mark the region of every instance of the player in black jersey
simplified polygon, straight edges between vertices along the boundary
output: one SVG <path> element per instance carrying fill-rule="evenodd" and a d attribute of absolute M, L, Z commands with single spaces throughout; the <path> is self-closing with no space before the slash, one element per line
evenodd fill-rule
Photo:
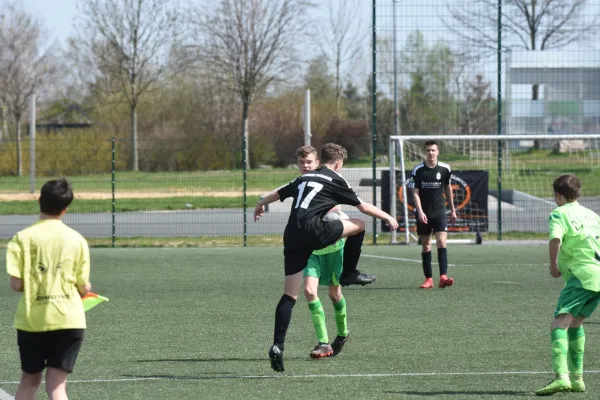
<path fill-rule="evenodd" d="M 436 141 L 430 140 L 425 143 L 426 161 L 416 166 L 412 173 L 409 184 L 413 189 L 413 197 L 418 216 L 417 223 L 417 233 L 420 238 L 422 246 L 422 264 L 426 281 L 419 288 L 429 289 L 434 287 L 431 262 L 431 233 L 435 235 L 440 275 L 439 288 L 449 287 L 454 283 L 453 279 L 447 276 L 447 270 L 448 264 L 446 247 L 448 219 L 446 215 L 445 201 L 448 200 L 451 210 L 449 219 L 452 224 L 457 218 L 453 200 L 453 192 L 450 184 L 451 170 L 449 165 L 438 161 L 439 149 Z"/>
<path fill-rule="evenodd" d="M 284 293 L 276 307 L 274 337 L 274 342 L 269 352 L 272 368 L 279 372 L 284 372 L 283 357 L 285 336 L 291 319 L 292 309 L 297 299 L 303 278 L 302 272 L 305 267 L 312 252 L 330 245 L 345 237 L 364 231 L 365 223 L 361 219 L 353 218 L 345 220 L 323 221 L 323 216 L 336 205 L 344 204 L 356 206 L 362 213 L 384 220 L 393 229 L 397 229 L 398 223 L 393 217 L 371 204 L 363 202 L 339 173 L 347 156 L 346 150 L 338 145 L 329 142 L 322 147 L 320 156 L 322 166 L 297 178 L 293 181 L 266 196 L 257 202 L 254 212 L 255 222 L 264 215 L 264 206 L 278 200 L 293 198 L 292 210 L 284 232 L 284 266 L 285 274 Z"/>
<path fill-rule="evenodd" d="M 372 274 L 366 274 L 357 269 L 358 263 L 365 234 L 363 231 L 355 235 L 349 236 L 346 241 L 343 252 L 343 270 L 339 281 L 342 286 L 357 285 L 364 285 L 372 283 L 376 280 L 376 276 Z M 319 165 L 317 150 L 310 145 L 306 145 L 299 148 L 296 152 L 296 161 L 301 174 L 307 173 L 316 169 Z"/>

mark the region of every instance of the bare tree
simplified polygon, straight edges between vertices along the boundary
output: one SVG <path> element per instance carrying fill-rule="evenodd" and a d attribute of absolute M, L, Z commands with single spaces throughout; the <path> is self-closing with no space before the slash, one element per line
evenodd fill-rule
<path fill-rule="evenodd" d="M 21 125 L 27 109 L 30 98 L 56 73 L 56 64 L 53 58 L 54 45 L 44 49 L 44 34 L 42 24 L 34 18 L 31 14 L 24 10 L 18 2 L 7 2 L 3 5 L 0 29 L 0 47 L 2 51 L 0 58 L 0 95 L 1 101 L 8 111 L 14 118 L 16 129 L 17 167 L 17 173 L 20 177 L 23 172 L 21 148 Z"/>
<path fill-rule="evenodd" d="M 298 59 L 293 47 L 300 39 L 305 26 L 306 11 L 310 5 L 307 0 L 220 0 L 214 9 L 206 13 L 205 8 L 199 6 L 192 9 L 190 22 L 197 30 L 199 36 L 196 45 L 205 61 L 212 66 L 215 76 L 219 78 L 237 94 L 242 104 L 242 135 L 245 147 L 243 164 L 250 169 L 248 138 L 248 118 L 250 106 L 256 93 L 264 90 L 275 80 L 282 77 L 284 73 L 289 77 L 291 72 L 298 66 Z"/>
<path fill-rule="evenodd" d="M 338 1 L 330 0 L 327 3 L 327 23 L 317 25 L 319 33 L 317 38 L 321 46 L 321 51 L 331 65 L 333 65 L 335 72 L 335 88 L 336 110 L 338 116 L 340 111 L 340 101 L 343 89 L 343 85 L 341 81 L 342 66 L 350 62 L 355 62 L 364 46 L 364 39 L 368 30 L 362 29 L 360 15 L 361 8 L 358 0 L 346 0 L 342 2 Z"/>
<path fill-rule="evenodd" d="M 157 84 L 173 71 L 170 50 L 178 37 L 180 25 L 173 0 L 80 0 L 76 26 L 77 37 L 71 40 L 71 46 L 80 66 L 92 67 L 95 73 L 94 80 L 96 89 L 112 92 L 117 91 L 126 99 L 130 108 L 130 121 L 131 151 L 130 168 L 134 171 L 139 171 L 137 119 L 138 106 L 142 97 L 152 86 Z"/>
<path fill-rule="evenodd" d="M 502 43 L 503 51 L 514 49 L 531 50 L 547 50 L 561 48 L 569 44 L 589 39 L 598 31 L 600 18 L 598 14 L 591 13 L 589 7 L 592 1 L 586 0 L 512 0 L 503 2 L 502 7 Z M 463 49 L 469 47 L 479 51 L 484 56 L 497 49 L 497 0 L 472 0 L 468 8 L 463 5 L 448 5 L 450 19 L 443 18 L 445 26 L 453 32 L 460 39 L 467 42 L 468 46 L 462 46 Z M 533 85 L 532 92 L 532 99 L 537 101 L 539 94 L 539 85 Z"/>

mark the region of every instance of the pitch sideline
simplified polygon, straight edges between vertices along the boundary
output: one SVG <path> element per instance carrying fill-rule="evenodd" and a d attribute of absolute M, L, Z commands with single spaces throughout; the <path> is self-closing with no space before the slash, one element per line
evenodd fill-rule
<path fill-rule="evenodd" d="M 268 375 L 239 375 L 235 376 L 227 375 L 201 376 L 183 376 L 179 377 L 175 376 L 155 376 L 107 379 L 68 380 L 68 384 L 133 382 L 146 381 L 179 380 L 242 380 L 265 379 L 303 379 L 326 378 L 382 378 L 405 377 L 433 377 L 456 376 L 496 376 L 519 375 L 549 375 L 554 372 L 548 371 L 487 371 L 477 372 L 474 371 L 470 372 L 416 372 L 394 373 L 373 373 L 369 374 L 353 373 L 331 374 L 298 374 Z M 18 384 L 18 381 L 0 381 L 0 385 Z M 584 374 L 600 374 L 600 370 L 584 371 Z M 13 398 L 8 396 L 7 400 Z M 0 394 L 3 392 L 0 388 Z M 1 400 L 5 399 L 0 397 Z"/>

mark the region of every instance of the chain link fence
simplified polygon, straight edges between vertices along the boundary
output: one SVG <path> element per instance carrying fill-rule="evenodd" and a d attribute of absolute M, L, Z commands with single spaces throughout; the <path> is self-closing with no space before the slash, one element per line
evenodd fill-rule
<path fill-rule="evenodd" d="M 0 145 L 0 239 L 4 241 L 37 219 L 39 210 L 37 200 L 41 186 L 49 179 L 65 176 L 72 182 L 75 198 L 63 221 L 80 232 L 95 246 L 212 246 L 272 245 L 280 243 L 291 205 L 290 201 L 270 205 L 264 218 L 258 222 L 253 221 L 254 205 L 260 196 L 294 179 L 299 173 L 294 164 L 280 169 L 264 166 L 247 171 L 244 191 L 243 170 L 233 168 L 207 169 L 206 165 L 212 159 L 222 163 L 223 159 L 235 167 L 236 154 L 216 153 L 209 143 L 198 142 L 193 144 L 169 140 L 139 141 L 140 172 L 129 171 L 130 142 L 126 140 L 93 137 L 93 143 L 85 132 L 77 139 L 50 138 L 40 134 L 36 141 L 36 167 L 33 181 L 30 168 L 30 143 L 28 139 L 21 142 L 22 175 L 18 176 L 16 142 L 6 142 Z M 371 169 L 366 168 L 349 168 L 344 175 L 366 201 L 371 201 Z"/>

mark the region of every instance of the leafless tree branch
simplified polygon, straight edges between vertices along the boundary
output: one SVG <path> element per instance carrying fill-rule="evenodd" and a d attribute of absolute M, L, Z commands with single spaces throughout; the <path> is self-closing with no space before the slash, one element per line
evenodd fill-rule
<path fill-rule="evenodd" d="M 237 94 L 242 104 L 242 134 L 247 144 L 248 134 L 247 125 L 249 108 L 256 94 L 263 91 L 274 81 L 290 75 L 298 66 L 300 60 L 296 51 L 296 46 L 302 39 L 306 26 L 308 8 L 313 5 L 306 0 L 220 0 L 213 9 L 207 12 L 204 7 L 199 6 L 191 8 L 189 22 L 195 34 L 194 41 L 191 45 L 196 51 L 197 58 L 211 69 L 216 79 Z M 244 156 L 247 168 L 249 164 L 248 145 Z"/>
<path fill-rule="evenodd" d="M 5 1 L 0 12 L 0 99 L 15 119 L 17 148 L 17 174 L 22 176 L 21 139 L 21 123 L 29 104 L 31 97 L 48 83 L 57 72 L 57 62 L 54 56 L 56 49 L 55 44 L 47 45 L 44 40 L 45 34 L 42 24 L 32 15 L 22 8 L 18 1 Z"/>
<path fill-rule="evenodd" d="M 79 19 L 76 25 L 76 37 L 71 40 L 72 53 L 81 68 L 87 72 L 96 89 L 108 93 L 118 93 L 124 97 L 130 106 L 131 114 L 131 167 L 134 171 L 139 169 L 137 144 L 138 140 L 137 125 L 137 108 L 140 97 L 152 87 L 162 82 L 174 70 L 173 66 L 174 58 L 170 56 L 170 51 L 179 38 L 181 19 L 176 10 L 175 0 L 81 0 L 79 4 Z"/>
<path fill-rule="evenodd" d="M 502 9 L 502 52 L 513 49 L 532 50 L 543 50 L 560 48 L 570 43 L 588 40 L 600 29 L 600 14 L 586 14 L 590 0 L 512 0 L 503 2 Z M 451 17 L 442 17 L 443 24 L 459 38 L 461 48 L 473 48 L 484 57 L 497 50 L 497 0 L 473 0 L 468 8 L 450 4 L 446 7 Z"/>

